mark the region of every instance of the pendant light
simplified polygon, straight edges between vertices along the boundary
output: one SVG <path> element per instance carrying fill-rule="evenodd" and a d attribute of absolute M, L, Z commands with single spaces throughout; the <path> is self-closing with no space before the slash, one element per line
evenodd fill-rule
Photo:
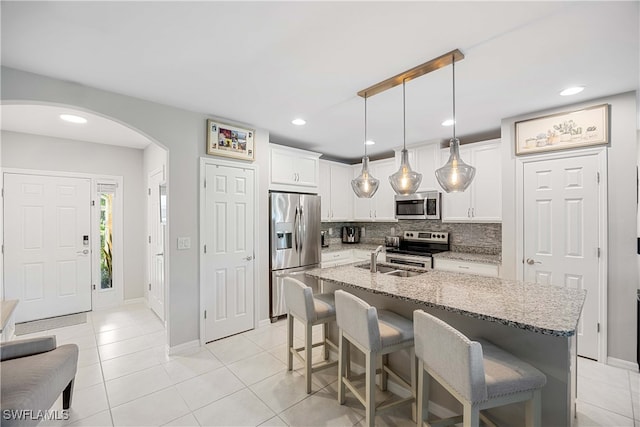
<path fill-rule="evenodd" d="M 360 175 L 351 181 L 351 185 L 354 192 L 359 198 L 371 198 L 377 192 L 379 185 L 379 180 L 372 176 L 369 171 L 369 158 L 367 155 L 367 98 L 365 95 L 364 100 L 365 113 L 364 114 L 364 155 L 362 159 L 362 170 Z"/>
<path fill-rule="evenodd" d="M 409 163 L 408 154 L 406 147 L 406 112 L 405 89 L 405 81 L 404 79 L 402 84 L 403 90 L 403 148 L 401 152 L 401 162 L 399 170 L 389 177 L 389 181 L 394 191 L 399 195 L 407 195 L 415 193 L 419 187 L 422 180 L 422 174 L 412 170 Z"/>
<path fill-rule="evenodd" d="M 456 122 L 455 113 L 455 59 L 452 57 L 453 81 L 453 137 L 450 141 L 450 156 L 446 164 L 442 167 L 436 170 L 435 174 L 438 182 L 447 193 L 454 192 L 463 192 L 469 187 L 475 175 L 475 168 L 467 164 L 460 158 L 459 149 L 460 142 L 455 133 Z"/>

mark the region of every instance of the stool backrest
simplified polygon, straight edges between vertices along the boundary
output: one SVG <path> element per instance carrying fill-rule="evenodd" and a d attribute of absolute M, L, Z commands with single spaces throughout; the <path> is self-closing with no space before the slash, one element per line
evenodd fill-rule
<path fill-rule="evenodd" d="M 477 342 L 471 341 L 464 335 L 457 330 L 441 320 L 421 310 L 415 310 L 414 315 L 415 354 L 425 365 L 428 371 L 434 373 L 467 400 L 471 402 L 479 402 L 487 399 L 487 393 L 483 360 L 482 346 Z"/>
<path fill-rule="evenodd" d="M 376 308 L 371 306 L 361 299 L 347 292 L 340 290 L 335 291 L 336 319 L 338 327 L 348 334 L 355 341 L 365 348 L 372 351 L 377 351 L 381 349 L 382 345 Z"/>
<path fill-rule="evenodd" d="M 314 322 L 316 319 L 312 289 L 297 279 L 290 277 L 285 277 L 283 281 L 285 300 L 288 310 L 296 316 L 306 321 Z"/>

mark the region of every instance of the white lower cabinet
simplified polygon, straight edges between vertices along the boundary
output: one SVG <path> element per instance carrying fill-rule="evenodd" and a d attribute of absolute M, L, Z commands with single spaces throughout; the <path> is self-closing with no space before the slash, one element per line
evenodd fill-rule
<path fill-rule="evenodd" d="M 386 159 L 384 160 L 374 161 L 369 163 L 371 175 L 380 181 L 378 190 L 372 198 L 358 198 L 352 191 L 354 201 L 353 208 L 353 219 L 357 221 L 364 221 L 368 222 L 375 221 L 396 221 L 394 209 L 395 207 L 394 197 L 395 193 L 389 182 L 388 177 L 396 172 L 395 159 Z M 362 168 L 361 164 L 353 165 L 353 176 L 354 178 L 360 175 Z"/>
<path fill-rule="evenodd" d="M 351 250 L 344 250 L 329 252 L 323 252 L 321 255 L 321 268 L 327 268 L 356 263 L 370 262 L 371 250 L 359 249 L 353 249 Z M 385 254 L 381 252 L 378 256 L 378 262 L 385 262 Z"/>
<path fill-rule="evenodd" d="M 434 258 L 434 269 L 436 270 L 456 272 L 472 274 L 491 277 L 499 277 L 499 265 L 482 263 L 457 260 Z"/>
<path fill-rule="evenodd" d="M 458 193 L 442 193 L 442 222 L 501 222 L 502 218 L 501 169 L 501 150 L 500 139 L 460 146 L 460 154 L 463 160 L 476 168 L 476 175 L 470 186 L 466 191 Z M 441 161 L 443 165 L 449 159 L 449 148 L 441 150 Z"/>
<path fill-rule="evenodd" d="M 343 251 L 323 252 L 321 255 L 321 268 L 326 268 L 349 264 L 353 262 L 353 254 L 351 250 L 341 250 Z"/>

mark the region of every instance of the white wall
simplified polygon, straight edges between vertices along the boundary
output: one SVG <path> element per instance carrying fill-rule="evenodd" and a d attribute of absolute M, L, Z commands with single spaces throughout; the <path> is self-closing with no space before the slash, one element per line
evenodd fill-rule
<path fill-rule="evenodd" d="M 71 106 L 111 118 L 139 132 L 168 150 L 168 250 L 168 284 L 169 302 L 168 313 L 169 345 L 173 347 L 199 339 L 199 245 L 192 245 L 191 249 L 178 251 L 175 243 L 179 236 L 190 237 L 193 243 L 198 241 L 198 200 L 199 192 L 198 183 L 199 157 L 205 156 L 206 118 L 218 119 L 224 122 L 254 128 L 249 124 L 236 122 L 209 114 L 193 112 L 22 71 L 2 66 L 0 94 L 3 103 L 48 103 Z M 265 225 L 268 217 L 266 179 L 269 135 L 266 130 L 256 129 L 256 153 L 261 179 L 260 187 L 261 201 L 258 214 Z M 268 227 L 261 228 L 257 237 L 263 250 L 258 252 L 258 290 L 268 289 L 268 263 L 263 252 L 268 244 Z M 264 309 L 268 295 L 260 293 L 259 298 L 260 306 Z"/>
<path fill-rule="evenodd" d="M 104 175 L 123 176 L 123 219 L 124 299 L 143 297 L 144 293 L 144 217 L 144 184 L 142 172 L 143 160 L 143 150 L 34 135 L 2 131 L 3 148 L 2 167 L 38 170 L 70 172 Z"/>
<path fill-rule="evenodd" d="M 522 243 L 516 241 L 515 213 L 516 209 L 515 200 L 516 189 L 514 126 L 517 121 L 605 103 L 610 104 L 610 144 L 608 148 L 608 269 L 608 317 L 607 321 L 608 347 L 608 357 L 636 363 L 636 290 L 639 284 L 636 251 L 637 205 L 636 165 L 638 157 L 637 124 L 637 108 L 635 91 L 586 102 L 528 114 L 502 120 L 503 201 L 502 247 L 503 265 L 503 278 L 517 279 L 516 274 L 517 263 L 522 261 L 515 259 L 516 247 Z"/>

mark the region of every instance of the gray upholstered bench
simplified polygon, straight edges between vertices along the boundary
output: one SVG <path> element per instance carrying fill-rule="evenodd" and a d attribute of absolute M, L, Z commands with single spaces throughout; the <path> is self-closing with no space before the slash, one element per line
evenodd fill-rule
<path fill-rule="evenodd" d="M 77 368 L 78 348 L 76 344 L 68 344 L 57 347 L 55 335 L 37 338 L 11 341 L 0 344 L 0 402 L 2 426 L 27 426 L 36 425 L 41 421 L 37 417 L 39 411 L 48 411 L 62 392 L 63 396 L 63 409 L 69 409 L 71 404 L 74 380 Z"/>

